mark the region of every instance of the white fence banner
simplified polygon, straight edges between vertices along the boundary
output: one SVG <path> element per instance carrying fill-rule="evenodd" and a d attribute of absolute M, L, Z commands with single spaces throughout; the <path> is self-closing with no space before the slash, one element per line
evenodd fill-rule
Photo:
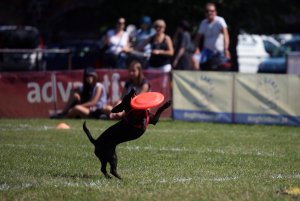
<path fill-rule="evenodd" d="M 300 126 L 300 77 L 295 75 L 271 74 L 243 74 L 229 73 L 207 72 L 183 71 L 173 71 L 173 115 L 174 119 L 192 121 L 202 121 L 232 123 L 261 124 L 291 125 Z"/>
<path fill-rule="evenodd" d="M 173 71 L 173 117 L 176 119 L 192 121 L 201 121 L 224 122 L 228 123 L 232 122 L 232 108 L 233 98 L 232 96 L 233 78 L 232 74 L 208 72 L 182 71 Z"/>
<path fill-rule="evenodd" d="M 259 74 L 256 75 L 240 74 L 235 78 L 235 87 L 234 122 L 240 123 L 261 124 L 297 125 L 300 125 L 300 80 L 299 76 L 291 75 Z"/>

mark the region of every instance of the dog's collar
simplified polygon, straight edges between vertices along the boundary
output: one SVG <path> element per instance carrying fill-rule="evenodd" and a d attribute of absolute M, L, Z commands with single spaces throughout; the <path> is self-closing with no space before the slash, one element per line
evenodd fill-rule
<path fill-rule="evenodd" d="M 130 121 L 128 118 L 128 117 L 132 111 L 136 110 L 134 109 L 132 109 L 125 115 L 124 120 L 131 125 L 136 128 L 142 129 L 143 127 L 143 125 L 142 124 L 138 124 L 131 122 Z M 144 110 L 146 118 L 145 127 L 147 129 L 149 122 L 149 112 L 148 110 Z"/>

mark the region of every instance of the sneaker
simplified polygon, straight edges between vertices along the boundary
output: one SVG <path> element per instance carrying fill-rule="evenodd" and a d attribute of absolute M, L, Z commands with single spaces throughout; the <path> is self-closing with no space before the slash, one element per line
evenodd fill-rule
<path fill-rule="evenodd" d="M 58 113 L 56 114 L 55 114 L 51 116 L 50 115 L 50 119 L 60 119 L 64 118 L 64 114 L 62 113 Z"/>

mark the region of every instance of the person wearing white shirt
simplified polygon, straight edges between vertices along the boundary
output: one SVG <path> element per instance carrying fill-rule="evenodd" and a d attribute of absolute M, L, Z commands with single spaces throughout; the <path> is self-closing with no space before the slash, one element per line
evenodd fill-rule
<path fill-rule="evenodd" d="M 228 28 L 226 23 L 223 17 L 217 16 L 217 12 L 215 4 L 211 3 L 206 3 L 206 19 L 202 20 L 200 24 L 195 38 L 195 42 L 198 47 L 201 40 L 203 40 L 203 46 L 201 52 L 201 63 L 205 63 L 208 59 L 214 55 L 218 55 L 221 60 L 229 60 L 231 56 L 229 50 L 229 37 Z"/>
<path fill-rule="evenodd" d="M 115 29 L 108 30 L 108 31 L 104 37 L 103 42 L 105 47 L 106 46 L 107 47 L 104 54 L 106 54 L 102 57 L 104 58 L 105 67 L 116 68 L 122 68 L 122 66 L 120 66 L 120 59 L 122 59 L 122 53 L 128 51 L 130 45 L 129 40 L 129 35 L 125 30 L 125 18 L 122 17 L 118 19 Z"/>

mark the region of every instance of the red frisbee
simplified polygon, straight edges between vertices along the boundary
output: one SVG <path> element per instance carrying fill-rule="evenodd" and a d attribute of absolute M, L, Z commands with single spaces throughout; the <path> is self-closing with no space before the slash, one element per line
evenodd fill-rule
<path fill-rule="evenodd" d="M 131 100 L 131 106 L 136 109 L 146 109 L 160 105 L 164 100 L 164 95 L 158 92 L 145 92 L 147 93 L 143 93 L 136 96 Z"/>

